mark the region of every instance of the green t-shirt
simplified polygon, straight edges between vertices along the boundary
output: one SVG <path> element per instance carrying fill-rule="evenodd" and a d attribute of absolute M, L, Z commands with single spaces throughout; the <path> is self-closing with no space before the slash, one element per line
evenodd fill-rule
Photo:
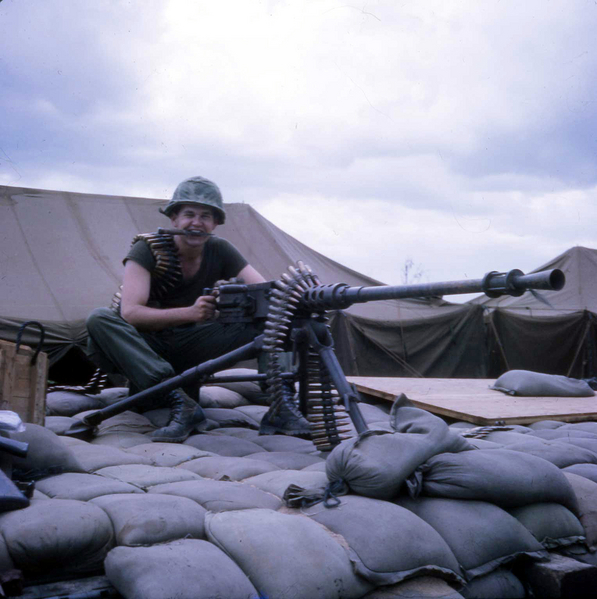
<path fill-rule="evenodd" d="M 143 240 L 137 240 L 122 263 L 128 260 L 133 260 L 151 273 L 151 286 L 148 306 L 161 308 L 184 307 L 192 305 L 203 293 L 204 288 L 212 288 L 217 281 L 236 277 L 248 263 L 240 253 L 230 242 L 218 237 L 211 237 L 205 244 L 202 262 L 198 273 L 188 281 L 184 281 L 156 299 L 156 279 L 153 273 L 156 261 L 148 244 Z"/>

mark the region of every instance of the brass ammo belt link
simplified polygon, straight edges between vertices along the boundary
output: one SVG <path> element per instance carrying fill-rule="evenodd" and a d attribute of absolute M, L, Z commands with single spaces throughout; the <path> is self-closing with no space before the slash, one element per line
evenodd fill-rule
<path fill-rule="evenodd" d="M 139 240 L 145 241 L 148 245 L 156 262 L 155 266 L 152 272 L 152 299 L 159 299 L 165 295 L 168 291 L 180 283 L 182 279 L 182 271 L 177 249 L 174 243 L 173 236 L 167 234 L 149 233 L 137 234 L 132 241 L 132 246 Z M 113 311 L 119 313 L 120 309 L 122 285 L 114 295 L 110 306 Z"/>

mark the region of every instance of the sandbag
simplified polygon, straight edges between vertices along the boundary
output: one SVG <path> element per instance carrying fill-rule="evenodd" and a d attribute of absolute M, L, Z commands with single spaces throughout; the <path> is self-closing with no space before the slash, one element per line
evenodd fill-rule
<path fill-rule="evenodd" d="M 542 561 L 547 555 L 542 546 L 525 527 L 512 516 L 496 505 L 479 501 L 421 497 L 417 500 L 407 497 L 400 497 L 396 503 L 412 511 L 432 526 L 445 540 L 459 562 L 468 580 L 484 575 L 522 556 Z"/>
<path fill-rule="evenodd" d="M 257 429 L 253 428 L 227 427 L 220 427 L 209 432 L 210 435 L 226 435 L 252 441 L 259 437 L 259 433 Z"/>
<path fill-rule="evenodd" d="M 459 564 L 450 548 L 438 533 L 432 527 L 410 511 L 393 503 L 354 495 L 343 497 L 341 506 L 335 509 L 323 509 L 320 504 L 299 511 L 333 532 L 342 536 L 348 545 L 351 559 L 358 574 L 373 584 L 380 585 L 393 584 L 414 576 L 433 575 L 458 584 L 465 583 L 461 577 Z"/>
<path fill-rule="evenodd" d="M 527 595 L 524 585 L 512 572 L 504 568 L 500 568 L 488 574 L 477 578 L 468 583 L 460 592 L 465 599 L 525 599 Z"/>
<path fill-rule="evenodd" d="M 96 437 L 108 433 L 122 432 L 129 433 L 148 433 L 157 429 L 146 416 L 130 411 L 126 411 L 109 418 L 101 422 L 97 427 Z"/>
<path fill-rule="evenodd" d="M 597 483 L 597 464 L 591 464 L 581 463 L 570 466 L 563 469 L 564 472 L 574 474 L 585 477 L 595 483 Z"/>
<path fill-rule="evenodd" d="M 568 472 L 564 472 L 572 487 L 574 489 L 579 507 L 578 516 L 585 532 L 586 544 L 591 551 L 597 550 L 597 484 L 587 478 Z"/>
<path fill-rule="evenodd" d="M 290 452 L 312 454 L 318 451 L 312 441 L 295 437 L 283 435 L 262 435 L 253 440 L 253 442 L 268 451 L 285 451 Z"/>
<path fill-rule="evenodd" d="M 549 502 L 561 504 L 574 511 L 577 507 L 574 491 L 562 471 L 552 463 L 533 455 L 502 449 L 481 450 L 441 454 L 433 457 L 417 469 L 409 481 L 409 494 L 415 498 L 421 493 L 426 496 L 485 501 L 507 508 L 522 506 L 538 502 Z"/>
<path fill-rule="evenodd" d="M 531 436 L 547 440 L 555 440 L 564 441 L 573 438 L 597 439 L 597 435 L 593 433 L 581 430 L 567 429 L 560 427 L 556 429 L 548 429 L 532 431 Z"/>
<path fill-rule="evenodd" d="M 82 501 L 87 501 L 99 496 L 104 495 L 122 493 L 143 493 L 143 491 L 136 486 L 123 482 L 94 474 L 80 473 L 67 473 L 54 476 L 52 476 L 36 482 L 36 489 L 51 498 L 66 499 L 72 499 Z"/>
<path fill-rule="evenodd" d="M 267 462 L 241 457 L 214 456 L 201 458 L 182 463 L 179 467 L 195 473 L 203 477 L 216 480 L 231 481 L 239 481 L 254 476 L 280 469 L 276 466 Z"/>
<path fill-rule="evenodd" d="M 107 433 L 96 437 L 89 442 L 93 445 L 97 445 L 108 446 L 126 450 L 135 446 L 147 444 L 148 440 L 148 436 L 144 434 L 132 432 L 117 432 L 113 433 Z"/>
<path fill-rule="evenodd" d="M 150 547 L 117 547 L 108 554 L 105 563 L 106 577 L 122 596 L 128 599 L 164 599 L 168 598 L 185 599 L 257 599 L 258 593 L 247 577 L 231 558 L 212 544 L 202 540 L 187 539 Z"/>
<path fill-rule="evenodd" d="M 553 375 L 523 370 L 511 370 L 501 375 L 490 388 L 511 395 L 534 397 L 587 397 L 594 396 L 595 392 L 591 388 L 586 381 L 567 377 L 560 375 Z"/>
<path fill-rule="evenodd" d="M 247 478 L 243 482 L 249 484 L 279 497 L 283 497 L 285 492 L 290 485 L 295 485 L 304 489 L 321 489 L 322 493 L 327 483 L 327 477 L 324 472 L 297 470 L 277 470 Z"/>
<path fill-rule="evenodd" d="M 261 596 L 279 599 L 294 599 L 340 597 L 344 599 L 356 599 L 362 597 L 372 586 L 354 573 L 347 551 L 325 528 L 308 518 L 259 509 L 216 513 L 208 513 L 205 520 L 207 539 L 225 551 L 238 564 L 253 583 Z"/>
<path fill-rule="evenodd" d="M 545 440 L 529 436 L 523 441 L 507 445 L 508 450 L 526 453 L 542 458 L 551 462 L 560 468 L 564 468 L 571 465 L 581 463 L 597 463 L 597 455 L 591 451 L 569 443 Z"/>
<path fill-rule="evenodd" d="M 128 464 L 134 464 L 151 465 L 151 460 L 145 456 L 139 455 L 110 446 L 94 445 L 83 442 L 77 442 L 69 446 L 73 452 L 85 472 L 91 473 L 106 467 Z"/>
<path fill-rule="evenodd" d="M 74 418 L 70 417 L 62 416 L 46 416 L 44 420 L 44 427 L 48 429 L 54 433 L 58 435 L 62 435 L 71 428 L 71 426 L 77 422 Z"/>
<path fill-rule="evenodd" d="M 126 450 L 133 454 L 149 458 L 151 465 L 158 466 L 175 467 L 183 463 L 197 458 L 213 456 L 215 454 L 197 449 L 188 445 L 184 445 L 175 443 L 164 443 L 150 442 L 145 444 L 132 447 Z"/>
<path fill-rule="evenodd" d="M 269 394 L 263 392 L 259 383 L 254 381 L 248 381 L 244 382 L 220 382 L 217 386 L 232 390 L 238 393 L 248 400 L 248 404 L 254 404 L 267 405 L 269 400 Z M 234 368 L 219 372 L 218 375 L 248 375 L 250 376 L 258 374 L 257 370 L 245 368 Z"/>
<path fill-rule="evenodd" d="M 150 487 L 155 485 L 188 480 L 200 480 L 200 476 L 187 470 L 176 468 L 136 464 L 126 464 L 124 465 L 107 467 L 97 470 L 96 474 L 116 479 L 136 486 L 145 490 Z"/>
<path fill-rule="evenodd" d="M 310 454 L 302 453 L 298 453 L 290 451 L 269 451 L 267 452 L 260 452 L 255 454 L 251 454 L 245 457 L 265 461 L 274 465 L 281 469 L 286 469 L 299 470 L 314 464 L 321 464 L 324 469 L 324 460 L 317 456 Z"/>
<path fill-rule="evenodd" d="M 535 422 L 528 425 L 531 430 L 554 430 L 564 425 L 565 423 L 561 421 L 547 420 L 543 420 L 541 421 Z"/>
<path fill-rule="evenodd" d="M 14 564 L 10 555 L 4 538 L 0 534 L 0 573 L 6 572 L 10 570 L 14 569 Z"/>
<path fill-rule="evenodd" d="M 126 387 L 113 387 L 111 388 L 107 388 L 102 390 L 99 394 L 95 395 L 100 402 L 105 406 L 111 405 L 120 401 L 124 399 L 129 396 L 129 389 Z"/>
<path fill-rule="evenodd" d="M 84 411 L 101 409 L 104 405 L 97 396 L 78 393 L 70 391 L 55 391 L 46 394 L 46 414 L 49 416 L 65 416 L 70 417 Z"/>
<path fill-rule="evenodd" d="M 100 568 L 107 553 L 113 545 L 114 536 L 110 520 L 102 509 L 88 502 L 61 499 L 41 500 L 32 499 L 30 506 L 24 509 L 0 514 L 0 529 L 16 568 L 21 569 L 27 577 L 34 578 L 59 571 L 61 575 L 90 572 Z"/>
<path fill-rule="evenodd" d="M 269 409 L 269 406 L 255 405 L 250 405 L 248 406 L 240 406 L 234 409 L 244 414 L 253 419 L 258 426 L 260 423 L 262 418 Z"/>
<path fill-rule="evenodd" d="M 205 408 L 204 412 L 207 418 L 217 423 L 221 427 L 244 427 L 256 430 L 259 428 L 259 425 L 254 419 L 240 411 L 235 409 L 220 408 L 211 407 L 213 408 Z"/>
<path fill-rule="evenodd" d="M 189 445 L 198 449 L 219 455 L 231 457 L 242 457 L 254 453 L 265 450 L 257 444 L 247 440 L 227 436 L 219 435 L 200 434 L 198 435 L 193 435 L 184 442 L 184 445 Z"/>
<path fill-rule="evenodd" d="M 585 540 L 583 525 L 574 514 L 564 506 L 557 503 L 536 503 L 531 505 L 510 509 L 509 513 L 522 523 L 545 548 L 550 550 L 574 544 Z"/>
<path fill-rule="evenodd" d="M 403 395 L 392 407 L 390 421 L 396 433 L 387 433 L 383 431 L 367 431 L 352 439 L 343 442 L 332 450 L 326 461 L 326 471 L 330 483 L 345 482 L 354 493 L 380 499 L 390 499 L 398 495 L 406 479 L 413 473 L 415 469 L 435 454 L 447 452 L 455 452 L 472 449 L 468 442 L 447 426 L 443 420 L 423 410 L 412 407 Z"/>
<path fill-rule="evenodd" d="M 156 544 L 187 537 L 200 539 L 204 537 L 204 518 L 207 511 L 195 502 L 185 497 L 169 495 L 141 493 L 143 494 L 126 494 L 104 495 L 90 501 L 104 510 L 110 518 L 114 531 L 117 545 L 135 546 Z"/>
<path fill-rule="evenodd" d="M 84 468 L 75 455 L 70 447 L 66 446 L 55 433 L 39 425 L 27 423 L 23 432 L 13 432 L 9 433 L 10 438 L 19 441 L 29 443 L 27 457 L 12 457 L 12 464 L 15 478 L 24 479 L 34 479 L 53 474 L 68 472 L 83 472 Z"/>
<path fill-rule="evenodd" d="M 249 485 L 237 482 L 227 482 L 205 479 L 196 481 L 185 481 L 154 486 L 148 489 L 148 493 L 170 494 L 189 498 L 203 506 L 206 510 L 214 512 L 246 509 L 259 508 L 278 510 L 282 505 L 280 498 L 276 496 Z"/>
<path fill-rule="evenodd" d="M 224 408 L 231 409 L 243 405 L 249 405 L 250 403 L 245 397 L 236 391 L 219 386 L 202 386 L 199 392 L 199 404 L 204 408 Z"/>

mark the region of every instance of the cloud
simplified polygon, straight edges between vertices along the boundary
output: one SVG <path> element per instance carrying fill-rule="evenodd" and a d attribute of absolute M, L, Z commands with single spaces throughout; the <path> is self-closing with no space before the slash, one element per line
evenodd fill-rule
<path fill-rule="evenodd" d="M 0 183 L 105 194 L 168 197 L 178 182 L 191 174 L 203 174 L 219 182 L 227 201 L 245 201 L 308 244 L 355 269 L 385 281 L 396 281 L 401 266 L 407 257 L 423 265 L 430 280 L 480 275 L 486 268 L 533 268 L 575 243 L 591 245 L 597 177 L 594 147 L 597 127 L 594 38 L 597 5 L 586 0 L 532 0 L 522 3 L 426 0 L 422 2 L 347 4 L 334 0 L 191 2 L 181 0 L 75 3 L 58 0 L 30 3 L 6 0 L 0 4 L 0 76 L 4 84 L 0 102 Z"/>

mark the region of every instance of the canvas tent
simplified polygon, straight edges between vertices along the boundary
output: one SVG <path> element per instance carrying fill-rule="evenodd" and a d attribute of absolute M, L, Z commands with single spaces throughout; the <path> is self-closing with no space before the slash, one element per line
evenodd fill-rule
<path fill-rule="evenodd" d="M 482 306 L 486 312 L 487 331 L 489 348 L 489 377 L 497 376 L 506 370 L 517 369 L 531 370 L 551 374 L 560 374 L 577 378 L 590 378 L 597 375 L 596 332 L 597 304 L 597 250 L 583 247 L 573 247 L 534 271 L 538 272 L 556 268 L 561 269 L 566 277 L 566 285 L 559 291 L 542 292 L 540 298 L 528 292 L 520 297 L 476 298 L 470 302 Z"/>
<path fill-rule="evenodd" d="M 121 281 L 123 257 L 136 233 L 153 231 L 170 223 L 158 210 L 165 200 L 76 193 L 0 186 L 0 290 L 0 338 L 14 342 L 20 326 L 30 320 L 41 321 L 47 331 L 43 347 L 54 364 L 74 348 L 84 348 L 86 339 L 85 318 L 95 307 L 109 304 Z M 396 376 L 472 377 L 485 375 L 481 306 L 453 304 L 440 300 L 412 300 L 379 302 L 354 306 L 346 311 L 331 314 L 331 325 L 341 363 L 348 374 Z M 217 229 L 217 234 L 231 241 L 266 279 L 276 279 L 299 258 L 308 264 L 324 283 L 343 282 L 350 285 L 369 286 L 379 283 L 323 256 L 282 231 L 245 203 L 226 203 L 227 223 Z M 22 342 L 35 347 L 40 341 L 36 328 L 26 328 Z"/>

